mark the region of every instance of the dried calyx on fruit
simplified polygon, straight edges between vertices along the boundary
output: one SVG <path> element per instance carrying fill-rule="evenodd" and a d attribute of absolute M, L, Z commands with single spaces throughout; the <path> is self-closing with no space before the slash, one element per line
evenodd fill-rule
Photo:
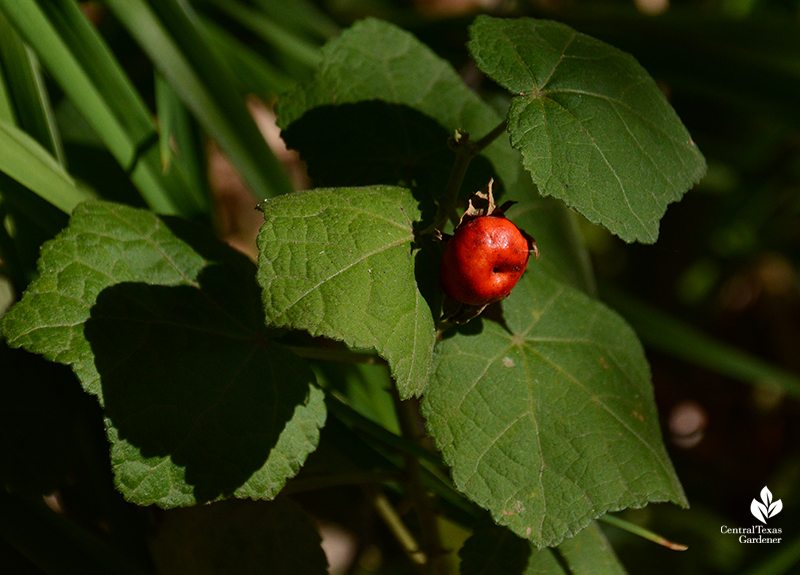
<path fill-rule="evenodd" d="M 492 191 L 493 180 L 486 187 L 469 198 L 469 206 L 448 242 L 443 255 L 440 276 L 441 284 L 445 294 L 456 302 L 445 302 L 445 314 L 450 321 L 460 323 L 478 315 L 485 306 L 508 296 L 527 267 L 530 251 L 537 259 L 539 254 L 534 239 L 507 219 L 503 213 L 515 202 L 508 202 L 499 207 L 495 204 Z"/>

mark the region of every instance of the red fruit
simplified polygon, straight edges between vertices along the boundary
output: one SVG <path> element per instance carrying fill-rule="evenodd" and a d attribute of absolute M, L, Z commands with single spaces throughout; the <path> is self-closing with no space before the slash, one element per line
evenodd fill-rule
<path fill-rule="evenodd" d="M 529 256 L 529 242 L 523 234 L 512 222 L 501 216 L 488 215 L 475 218 L 463 223 L 456 230 L 454 235 L 448 242 L 443 255 L 440 277 L 444 291 L 453 298 L 463 303 L 475 306 L 483 306 L 506 297 L 511 291 L 527 267 Z"/>

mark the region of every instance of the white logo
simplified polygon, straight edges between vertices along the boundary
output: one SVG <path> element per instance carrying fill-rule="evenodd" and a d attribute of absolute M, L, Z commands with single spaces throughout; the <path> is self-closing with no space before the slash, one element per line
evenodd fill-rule
<path fill-rule="evenodd" d="M 776 515 L 782 510 L 782 500 L 772 501 L 772 494 L 766 486 L 761 491 L 761 502 L 753 498 L 750 509 L 754 517 L 765 524 L 767 519 Z"/>

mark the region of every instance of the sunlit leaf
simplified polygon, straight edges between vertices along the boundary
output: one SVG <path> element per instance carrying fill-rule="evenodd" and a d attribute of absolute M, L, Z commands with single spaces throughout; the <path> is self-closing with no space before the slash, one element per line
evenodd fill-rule
<path fill-rule="evenodd" d="M 557 22 L 529 19 L 497 19 L 480 15 L 471 28 L 470 50 L 480 69 L 516 96 L 508 113 L 508 128 L 512 145 L 522 152 L 524 164 L 541 193 L 559 198 L 593 222 L 600 223 L 625 240 L 652 243 L 657 240 L 659 222 L 669 203 L 680 200 L 684 193 L 705 174 L 705 161 L 675 112 L 651 77 L 630 55 Z"/>
<path fill-rule="evenodd" d="M 299 86 L 281 98 L 276 109 L 286 140 L 300 151 L 309 164 L 309 171 L 330 186 L 362 185 L 413 180 L 427 195 L 439 197 L 451 170 L 454 154 L 446 148 L 445 137 L 456 129 L 467 130 L 475 140 L 489 133 L 502 122 L 502 116 L 466 85 L 452 66 L 411 34 L 389 23 L 369 18 L 355 24 L 323 48 L 323 60 L 312 81 Z M 558 270 L 558 277 L 589 292 L 593 292 L 593 281 L 585 260 L 585 250 L 578 238 L 570 215 L 561 202 L 540 196 L 520 164 L 520 157 L 503 137 L 485 149 L 482 157 L 473 160 L 461 191 L 462 199 L 485 186 L 489 172 L 479 160 L 487 158 L 501 181 L 500 189 L 510 197 L 525 204 L 527 231 L 535 237 L 550 269 Z M 385 166 L 387 157 L 393 160 L 393 166 Z M 364 118 L 372 118 L 370 125 L 363 125 Z"/>
<path fill-rule="evenodd" d="M 90 194 L 78 187 L 74 181 L 53 156 L 36 141 L 26 133 L 12 125 L 0 120 L 0 171 L 63 211 L 69 214 L 78 203 L 93 198 Z"/>
<path fill-rule="evenodd" d="M 456 486 L 492 514 L 495 520 L 538 546 L 552 546 L 577 533 L 593 519 L 609 511 L 642 506 L 651 501 L 672 501 L 685 505 L 685 497 L 662 443 L 647 361 L 631 329 L 611 310 L 577 291 L 557 283 L 533 264 L 503 305 L 506 328 L 487 319 L 447 338 L 437 346 L 432 379 L 422 405 L 430 432 L 451 468 Z"/>
<path fill-rule="evenodd" d="M 419 291 L 415 271 L 414 226 L 420 215 L 417 203 L 408 190 L 385 186 L 364 188 L 321 189 L 297 193 L 267 201 L 260 206 L 266 220 L 259 234 L 258 281 L 262 287 L 266 321 L 273 326 L 308 330 L 311 334 L 337 339 L 357 348 L 374 348 L 388 361 L 402 398 L 422 393 L 427 383 L 435 334 L 432 309 Z"/>
<path fill-rule="evenodd" d="M 76 208 L 68 228 L 43 248 L 39 276 L 0 324 L 9 344 L 44 355 L 48 360 L 70 365 L 86 391 L 96 396 L 103 407 L 117 486 L 131 502 L 172 507 L 230 496 L 270 499 L 275 496 L 316 445 L 325 414 L 321 390 L 315 387 L 313 373 L 301 360 L 266 338 L 254 264 L 201 229 L 175 218 L 161 219 L 149 212 L 103 202 L 87 202 Z"/>

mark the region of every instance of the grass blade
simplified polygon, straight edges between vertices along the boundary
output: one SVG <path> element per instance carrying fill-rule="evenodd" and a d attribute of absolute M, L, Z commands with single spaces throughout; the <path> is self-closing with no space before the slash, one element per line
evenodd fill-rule
<path fill-rule="evenodd" d="M 187 189 L 193 196 L 196 203 L 204 207 L 204 212 L 211 209 L 211 193 L 208 182 L 203 135 L 177 95 L 161 74 L 156 73 L 155 83 L 156 105 L 160 128 L 160 136 L 159 140 L 162 163 L 166 172 L 172 169 L 180 170 L 188 184 Z"/>
<path fill-rule="evenodd" d="M 236 79 L 209 44 L 207 36 L 203 35 L 198 17 L 186 4 L 171 0 L 146 1 L 142 0 L 108 0 L 107 5 L 148 55 L 207 132 L 214 138 L 236 166 L 256 197 L 262 199 L 290 192 L 292 188 L 278 161 L 267 146 L 236 87 Z"/>
<path fill-rule="evenodd" d="M 273 20 L 303 31 L 322 40 L 326 40 L 340 33 L 340 28 L 328 15 L 323 12 L 312 2 L 308 0 L 294 0 L 290 3 L 276 2 L 272 0 L 255 0 L 258 7 Z"/>
<path fill-rule="evenodd" d="M 114 157 L 130 173 L 130 177 L 149 206 L 160 213 L 191 216 L 200 211 L 186 192 L 184 184 L 175 178 L 167 178 L 162 174 L 158 152 L 147 153 L 157 139 L 155 124 L 146 106 L 97 32 L 87 20 L 74 0 L 53 0 L 34 2 L 18 2 L 14 0 L 0 0 L 0 7 L 41 60 L 72 102 L 101 138 Z"/>
<path fill-rule="evenodd" d="M 50 203 L 66 213 L 70 213 L 77 204 L 92 197 L 91 195 L 76 186 L 74 182 L 54 157 L 49 154 L 36 140 L 18 128 L 6 122 L 0 121 L 0 150 L 4 150 L 0 157 L 0 171 L 6 174 Z"/>
<path fill-rule="evenodd" d="M 645 345 L 687 362 L 747 383 L 771 383 L 779 386 L 792 395 L 800 396 L 800 377 L 749 354 L 745 351 L 719 341 L 703 333 L 694 327 L 629 296 L 604 285 L 601 290 L 601 297 L 619 312 L 630 323 Z"/>
<path fill-rule="evenodd" d="M 59 163 L 65 165 L 64 153 L 55 123 L 48 95 L 40 71 L 37 58 L 25 45 L 6 17 L 0 11 L 0 63 L 6 83 L 9 112 L 8 117 L 3 113 L 3 118 L 11 121 L 28 133 L 58 159 Z"/>
<path fill-rule="evenodd" d="M 262 97 L 275 96 L 287 91 L 295 85 L 295 81 L 283 71 L 265 59 L 259 54 L 241 42 L 224 29 L 209 18 L 203 18 L 205 31 L 209 38 L 230 65 L 245 92 L 253 93 Z"/>
<path fill-rule="evenodd" d="M 292 58 L 310 68 L 315 68 L 321 61 L 321 53 L 319 47 L 301 37 L 294 34 L 260 12 L 249 8 L 239 3 L 220 0 L 209 0 L 216 8 L 238 23 L 256 34 L 268 43 L 274 46 Z"/>

